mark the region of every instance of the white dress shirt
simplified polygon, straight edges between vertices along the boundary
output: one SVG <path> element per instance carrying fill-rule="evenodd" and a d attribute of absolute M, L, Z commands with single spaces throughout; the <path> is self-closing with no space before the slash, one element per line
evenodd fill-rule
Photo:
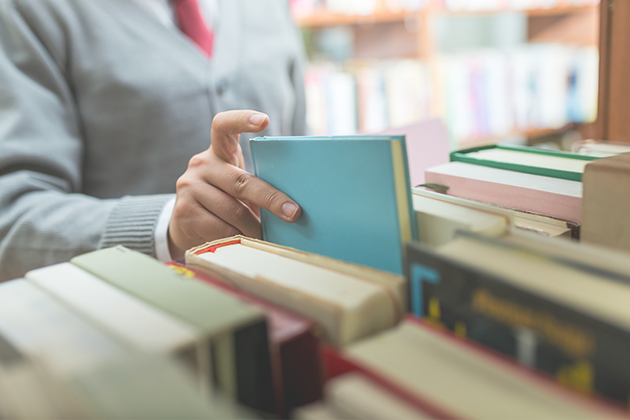
<path fill-rule="evenodd" d="M 175 197 L 164 206 L 156 225 L 154 240 L 157 259 L 162 262 L 167 262 L 172 260 L 168 243 L 168 231 L 170 220 L 175 204 Z M 169 0 L 134 0 L 152 14 L 163 24 L 167 27 L 174 30 L 178 30 L 173 6 Z M 199 0 L 199 3 L 202 16 L 208 26 L 217 27 L 220 12 L 217 0 Z"/>

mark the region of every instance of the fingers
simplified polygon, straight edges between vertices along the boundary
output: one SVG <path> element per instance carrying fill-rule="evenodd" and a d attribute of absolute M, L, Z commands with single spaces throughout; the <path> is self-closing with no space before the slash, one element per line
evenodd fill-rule
<path fill-rule="evenodd" d="M 206 179 L 208 183 L 216 186 L 229 195 L 238 199 L 268 210 L 281 219 L 287 222 L 294 222 L 298 220 L 302 211 L 299 206 L 285 194 L 279 191 L 264 181 L 254 176 L 243 170 L 224 162 L 220 162 L 217 158 L 215 164 L 206 166 Z"/>
<path fill-rule="evenodd" d="M 196 201 L 202 205 L 206 210 L 236 229 L 244 236 L 262 239 L 262 234 L 260 221 L 251 209 L 245 204 L 214 187 L 207 184 L 197 183 L 190 191 Z"/>
<path fill-rule="evenodd" d="M 239 148 L 239 137 L 241 133 L 257 133 L 262 131 L 268 127 L 269 123 L 269 117 L 265 114 L 249 110 L 238 110 L 218 113 L 213 120 L 211 136 L 211 145 L 210 149 L 221 159 L 235 166 L 241 167 L 242 161 L 241 154 Z"/>

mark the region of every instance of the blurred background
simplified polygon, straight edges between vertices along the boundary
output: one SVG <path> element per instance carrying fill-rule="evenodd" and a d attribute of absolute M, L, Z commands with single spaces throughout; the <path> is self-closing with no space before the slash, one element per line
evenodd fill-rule
<path fill-rule="evenodd" d="M 546 148 L 570 150 L 572 144 L 593 136 L 593 123 L 597 117 L 599 1 L 595 0 L 291 0 L 292 13 L 302 32 L 309 61 L 305 76 L 307 95 L 308 122 L 314 134 L 333 135 L 376 132 L 408 125 L 433 117 L 441 118 L 447 124 L 452 150 L 500 142 L 534 145 Z"/>

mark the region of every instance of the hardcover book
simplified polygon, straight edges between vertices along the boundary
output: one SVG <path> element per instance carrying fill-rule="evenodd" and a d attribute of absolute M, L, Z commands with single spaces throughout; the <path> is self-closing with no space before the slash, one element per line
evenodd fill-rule
<path fill-rule="evenodd" d="M 186 263 L 189 267 L 206 272 L 249 293 L 316 321 L 322 329 L 324 338 L 336 345 L 341 346 L 365 336 L 395 325 L 402 317 L 406 309 L 405 285 L 403 277 L 392 274 L 260 241 L 239 236 L 211 242 L 186 252 Z"/>
<path fill-rule="evenodd" d="M 530 147 L 507 145 L 492 145 L 451 152 L 451 161 L 455 161 L 536 175 L 551 177 L 575 181 L 581 181 L 584 168 L 588 163 L 598 159 L 598 157 L 567 152 L 547 150 Z"/>
<path fill-rule="evenodd" d="M 579 223 L 581 219 L 582 197 L 582 182 L 524 173 L 460 162 L 452 162 L 426 170 L 426 183 L 436 184 L 444 187 L 449 195 L 489 203 L 523 211 L 529 212 Z"/>
<path fill-rule="evenodd" d="M 196 372 L 199 365 L 197 332 L 192 326 L 170 314 L 110 284 L 70 263 L 63 263 L 27 272 L 25 276 L 27 280 L 83 317 L 133 349 L 156 354 L 170 355 L 186 363 Z"/>
<path fill-rule="evenodd" d="M 209 384 L 211 377 L 228 397 L 234 398 L 247 406 L 267 412 L 274 412 L 275 408 L 266 321 L 264 314 L 255 308 L 218 289 L 209 288 L 198 282 L 182 281 L 181 277 L 157 261 L 143 254 L 119 246 L 86 254 L 72 259 L 71 263 L 119 288 L 184 321 L 197 331 L 198 340 L 201 344 L 199 350 L 199 372 L 203 383 Z"/>
<path fill-rule="evenodd" d="M 321 365 L 319 330 L 315 322 L 311 320 L 247 293 L 200 271 L 172 262 L 166 265 L 185 278 L 200 281 L 209 286 L 221 289 L 263 312 L 267 318 L 268 332 L 277 406 L 280 417 L 285 417 L 288 411 L 295 407 L 310 403 L 320 399 L 322 394 L 322 387 L 323 369 Z"/>
<path fill-rule="evenodd" d="M 563 388 L 548 380 L 477 346 L 473 346 L 446 332 L 425 324 L 409 316 L 399 326 L 352 345 L 341 351 L 329 349 L 325 352 L 331 378 L 358 372 L 389 391 L 408 406 L 435 419 L 488 419 L 492 418 L 565 419 L 617 418 L 625 416 L 625 409 L 592 398 L 588 398 Z"/>
<path fill-rule="evenodd" d="M 627 405 L 630 392 L 630 369 L 625 361 L 630 348 L 630 317 L 627 303 L 630 299 L 630 280 L 627 259 L 606 257 L 597 265 L 590 262 L 598 256 L 575 245 L 530 236 L 515 236 L 502 240 L 461 232 L 459 238 L 435 250 L 413 245 L 408 246 L 410 296 L 413 313 L 436 325 L 450 329 L 459 335 L 507 355 L 522 364 L 536 369 L 564 384 L 586 393 L 595 393 Z M 625 260 L 625 274 L 622 264 Z"/>
<path fill-rule="evenodd" d="M 365 265 L 399 274 L 404 270 L 404 243 L 418 239 L 410 193 L 410 185 L 405 140 L 403 136 L 341 136 L 337 137 L 272 137 L 256 138 L 250 141 L 255 174 L 296 201 L 303 208 L 300 220 L 292 224 L 284 222 L 266 210 L 261 210 L 263 239 L 270 242 L 354 263 Z"/>
<path fill-rule="evenodd" d="M 630 222 L 628 215 L 630 200 L 628 193 L 630 189 L 630 152 L 602 159 L 588 164 L 585 171 L 583 180 L 584 188 L 584 194 L 582 214 L 583 220 L 583 242 L 601 245 L 626 251 L 630 251 Z"/>

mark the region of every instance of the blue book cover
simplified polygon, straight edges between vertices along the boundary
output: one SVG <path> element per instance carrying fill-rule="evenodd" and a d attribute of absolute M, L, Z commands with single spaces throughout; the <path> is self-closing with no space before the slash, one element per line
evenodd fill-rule
<path fill-rule="evenodd" d="M 252 139 L 250 143 L 256 175 L 295 200 L 303 208 L 300 220 L 293 224 L 284 222 L 266 210 L 261 211 L 263 239 L 270 242 L 399 274 L 403 273 L 405 243 L 418 239 L 411 198 L 405 141 L 404 136 L 340 136 L 336 137 L 266 137 Z"/>

